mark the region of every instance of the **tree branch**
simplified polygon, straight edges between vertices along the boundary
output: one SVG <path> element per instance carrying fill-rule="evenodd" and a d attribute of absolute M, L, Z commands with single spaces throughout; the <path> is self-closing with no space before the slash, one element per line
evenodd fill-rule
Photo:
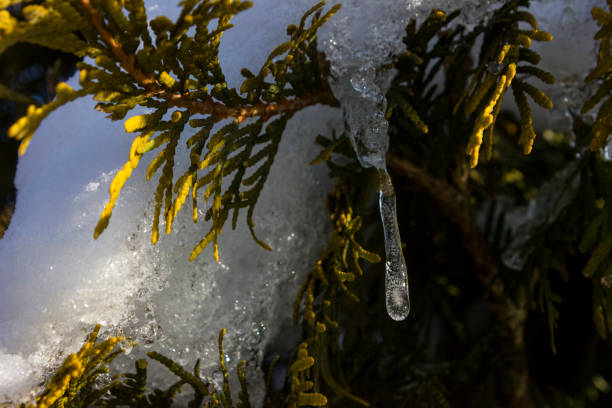
<path fill-rule="evenodd" d="M 453 222 L 457 225 L 464 236 L 466 249 L 471 256 L 477 268 L 477 275 L 479 280 L 492 291 L 491 295 L 495 298 L 500 300 L 505 299 L 502 289 L 491 287 L 498 274 L 497 262 L 491 254 L 482 235 L 478 226 L 474 223 L 470 208 L 464 194 L 446 182 L 434 177 L 425 170 L 418 167 L 405 159 L 401 159 L 392 154 L 388 154 L 387 161 L 392 170 L 400 175 L 412 180 L 420 189 L 424 190 L 432 196 Z"/>
<path fill-rule="evenodd" d="M 208 114 L 216 116 L 217 121 L 229 118 L 236 118 L 240 122 L 249 117 L 259 116 L 264 118 L 268 118 L 276 114 L 285 113 L 292 115 L 296 112 L 304 108 L 312 105 L 321 104 L 336 107 L 340 106 L 338 102 L 329 89 L 312 93 L 308 93 L 299 98 L 293 99 L 284 99 L 278 103 L 264 103 L 260 101 L 252 105 L 240 106 L 231 108 L 214 101 L 210 96 L 202 101 L 197 101 L 192 99 L 186 94 L 181 94 L 168 92 L 164 92 L 158 96 L 167 99 L 169 107 L 175 106 L 182 108 L 189 109 L 191 114 Z"/>
<path fill-rule="evenodd" d="M 179 93 L 168 90 L 153 77 L 147 75 L 136 66 L 134 56 L 126 54 L 121 45 L 113 36 L 107 28 L 102 19 L 91 4 L 90 0 L 81 0 L 81 3 L 89 15 L 90 20 L 103 41 L 114 55 L 121 67 L 151 95 L 164 99 L 168 102 L 169 108 L 174 106 L 190 110 L 191 114 L 215 115 L 217 121 L 229 118 L 235 118 L 242 122 L 245 118 L 258 116 L 266 119 L 275 114 L 286 113 L 292 115 L 296 112 L 308 106 L 320 104 L 336 107 L 340 105 L 332 92 L 330 87 L 326 84 L 322 90 L 293 99 L 284 99 L 277 103 L 265 103 L 260 100 L 254 104 L 230 107 L 216 101 L 209 95 L 204 101 L 191 99 L 189 92 Z"/>
<path fill-rule="evenodd" d="M 81 3 L 89 15 L 90 20 L 93 25 L 105 44 L 107 45 L 120 64 L 123 69 L 130 75 L 141 85 L 146 89 L 150 91 L 161 91 L 161 87 L 156 82 L 153 78 L 149 77 L 134 65 L 134 55 L 127 56 L 120 43 L 118 43 L 106 27 L 102 19 L 92 6 L 90 0 L 81 0 Z"/>

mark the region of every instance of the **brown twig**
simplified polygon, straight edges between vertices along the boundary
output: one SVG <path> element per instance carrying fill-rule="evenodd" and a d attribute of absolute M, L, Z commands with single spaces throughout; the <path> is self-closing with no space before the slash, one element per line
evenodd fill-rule
<path fill-rule="evenodd" d="M 108 47 L 124 70 L 146 90 L 147 94 L 164 99 L 168 102 L 169 107 L 177 107 L 188 109 L 191 114 L 201 114 L 214 115 L 217 121 L 229 118 L 235 118 L 241 121 L 249 117 L 259 116 L 266 119 L 275 114 L 284 113 L 292 114 L 308 106 L 321 104 L 338 107 L 339 103 L 327 83 L 322 90 L 294 99 L 284 99 L 277 103 L 266 103 L 259 101 L 253 104 L 234 107 L 230 107 L 215 101 L 209 96 L 204 100 L 193 100 L 188 92 L 182 94 L 168 90 L 154 78 L 147 75 L 136 66 L 134 56 L 126 54 L 121 45 L 113 36 L 107 28 L 102 19 L 91 4 L 90 0 L 81 0 L 81 3 L 89 15 L 90 20 L 103 41 Z"/>
<path fill-rule="evenodd" d="M 485 241 L 478 227 L 474 222 L 468 202 L 464 194 L 443 180 L 435 178 L 425 170 L 418 167 L 408 161 L 389 154 L 387 158 L 388 165 L 398 174 L 410 179 L 434 198 L 452 220 L 459 228 L 466 239 L 465 244 L 466 249 L 471 256 L 477 269 L 478 278 L 485 286 L 491 286 L 498 273 L 498 265 L 488 249 Z M 503 297 L 503 293 L 497 293 L 496 289 L 492 295 L 496 298 Z"/>
<path fill-rule="evenodd" d="M 107 29 L 102 19 L 92 6 L 90 0 L 81 0 L 81 3 L 89 15 L 90 20 L 105 44 L 107 45 L 122 67 L 130 75 L 140 84 L 148 90 L 153 91 L 159 86 L 154 79 L 149 77 L 134 65 L 134 55 L 127 56 L 120 43 L 119 44 Z"/>
<path fill-rule="evenodd" d="M 527 315 L 527 297 L 524 288 L 519 289 L 516 302 L 506 296 L 503 282 L 498 278 L 499 268 L 497 261 L 491 253 L 481 232 L 476 224 L 465 192 L 454 187 L 444 180 L 436 178 L 424 169 L 418 167 L 409 161 L 388 153 L 387 158 L 387 163 L 394 173 L 409 179 L 419 188 L 426 191 L 438 204 L 447 215 L 459 228 L 464 238 L 464 244 L 474 263 L 476 275 L 485 288 L 488 300 L 494 312 L 497 319 L 505 330 L 504 336 L 507 346 L 506 353 L 508 362 L 507 371 L 507 377 L 500 389 L 505 399 L 504 406 L 532 408 L 533 404 L 527 392 L 528 380 L 527 358 L 525 354 L 524 341 L 524 326 Z"/>
<path fill-rule="evenodd" d="M 191 114 L 208 114 L 215 115 L 218 121 L 229 118 L 236 118 L 240 122 L 249 117 L 261 116 L 265 119 L 277 114 L 284 113 L 292 114 L 306 107 L 318 104 L 322 104 L 337 107 L 339 106 L 339 102 L 334 97 L 330 90 L 325 90 L 313 93 L 307 94 L 295 99 L 284 99 L 277 103 L 264 103 L 260 101 L 252 105 L 231 108 L 216 102 L 210 96 L 202 101 L 191 100 L 187 94 L 181 94 L 165 92 L 158 96 L 167 100 L 170 107 L 176 106 L 182 108 L 189 109 Z"/>

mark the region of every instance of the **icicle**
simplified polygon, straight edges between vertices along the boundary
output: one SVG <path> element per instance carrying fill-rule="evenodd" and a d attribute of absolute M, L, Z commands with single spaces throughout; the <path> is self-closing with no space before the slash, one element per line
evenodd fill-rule
<path fill-rule="evenodd" d="M 386 304 L 387 312 L 392 319 L 398 321 L 405 319 L 408 315 L 410 310 L 409 289 L 406 263 L 403 254 L 397 219 L 395 192 L 389 175 L 385 169 L 379 169 L 380 182 L 379 195 L 379 203 L 385 242 L 386 261 L 385 284 Z"/>
<path fill-rule="evenodd" d="M 385 115 L 387 104 L 384 95 L 393 73 L 387 70 L 377 71 L 372 64 L 365 64 L 354 69 L 337 82 L 332 83 L 333 92 L 341 102 L 344 110 L 346 128 L 359 161 L 364 168 L 373 167 L 378 169 L 380 175 L 379 202 L 385 240 L 386 260 L 385 290 L 387 312 L 392 319 L 397 321 L 405 319 L 408 315 L 410 308 L 406 262 L 403 256 L 396 212 L 395 192 L 386 168 L 386 154 L 388 147 L 388 125 Z"/>

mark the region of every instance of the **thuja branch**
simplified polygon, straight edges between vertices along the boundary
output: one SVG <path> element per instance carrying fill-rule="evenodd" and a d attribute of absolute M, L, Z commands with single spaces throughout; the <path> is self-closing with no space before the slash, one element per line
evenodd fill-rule
<path fill-rule="evenodd" d="M 331 91 L 329 87 L 317 92 L 303 94 L 300 98 L 290 99 L 283 98 L 277 103 L 264 103 L 260 101 L 253 105 L 247 105 L 235 107 L 228 107 L 224 105 L 213 101 L 212 98 L 208 98 L 204 101 L 195 101 L 189 98 L 188 94 L 180 94 L 164 95 L 168 100 L 169 106 L 188 109 L 191 114 L 213 115 L 217 121 L 225 119 L 234 118 L 241 122 L 245 119 L 251 117 L 260 117 L 266 119 L 279 114 L 286 114 L 291 115 L 309 106 L 320 104 L 335 107 L 340 107 L 339 103 Z"/>
<path fill-rule="evenodd" d="M 116 41 L 105 25 L 102 19 L 91 4 L 90 0 L 81 0 L 81 3 L 87 12 L 91 22 L 103 41 L 108 47 L 124 69 L 140 84 L 148 90 L 153 93 L 162 91 L 154 79 L 146 75 L 134 65 L 134 55 L 127 56 L 120 43 Z"/>
<path fill-rule="evenodd" d="M 189 92 L 181 93 L 172 92 L 157 82 L 155 78 L 147 75 L 135 65 L 135 59 L 133 55 L 128 55 L 119 42 L 117 42 L 104 23 L 102 19 L 91 4 L 90 0 L 80 0 L 97 32 L 119 62 L 122 68 L 142 86 L 147 90 L 148 95 L 158 97 L 167 101 L 169 107 L 187 108 L 191 114 L 213 115 L 219 121 L 230 118 L 235 118 L 241 121 L 249 117 L 261 117 L 266 118 L 283 113 L 292 114 L 309 106 L 320 104 L 338 107 L 339 103 L 328 86 L 317 92 L 307 93 L 298 98 L 292 99 L 283 98 L 277 103 L 265 103 L 261 101 L 253 104 L 234 107 L 230 107 L 215 101 L 209 95 L 204 101 L 192 99 Z"/>
<path fill-rule="evenodd" d="M 298 26 L 290 25 L 286 31 L 290 39 L 274 48 L 257 74 L 244 69 L 240 72 L 245 78 L 239 90 L 229 89 L 218 58 L 221 35 L 232 26 L 229 22 L 234 15 L 252 6 L 251 2 L 239 0 L 225 1 L 191 0 L 181 2 L 182 11 L 175 23 L 162 15 L 148 22 L 143 0 L 118 1 L 73 0 L 52 2 L 23 8 L 28 15 L 35 11 L 40 18 L 24 24 L 11 16 L 0 24 L 0 45 L 17 41 L 51 44 L 56 48 L 93 59 L 95 66 L 84 62 L 78 63 L 80 90 L 74 90 L 63 82 L 57 86 L 57 100 L 40 107 L 31 106 L 27 115 L 10 128 L 9 135 L 20 141 L 22 154 L 42 120 L 55 109 L 81 96 L 91 95 L 99 102 L 94 109 L 105 112 L 111 120 L 122 120 L 136 106 L 147 108 L 151 113 L 128 118 L 124 123 L 126 132 L 137 132 L 127 162 L 117 173 L 109 188 L 109 199 L 93 232 L 96 239 L 107 227 L 121 190 L 146 153 L 156 149 L 162 149 L 151 162 L 146 173 L 148 179 L 161 172 L 155 194 L 155 204 L 151 239 L 154 244 L 159 238 L 160 216 L 164 220 L 166 233 L 170 233 L 177 214 L 190 195 L 194 222 L 198 221 L 198 199 L 203 195 L 205 201 L 212 201 L 203 218 L 210 223 L 210 229 L 189 255 L 192 261 L 210 243 L 218 260 L 218 239 L 230 214 L 235 229 L 239 211 L 246 208 L 246 221 L 254 240 L 264 248 L 271 249 L 255 235 L 253 217 L 254 209 L 273 162 L 287 122 L 295 112 L 315 104 L 339 106 L 328 85 L 329 66 L 316 46 L 316 32 L 341 6 L 336 5 L 323 14 L 324 0 L 305 13 Z M 190 167 L 175 181 L 173 173 L 177 148 L 186 125 L 196 130 L 188 141 Z M 224 120 L 230 121 L 212 132 L 214 125 Z M 3 36 L 2 32 L 17 33 L 17 38 Z"/>

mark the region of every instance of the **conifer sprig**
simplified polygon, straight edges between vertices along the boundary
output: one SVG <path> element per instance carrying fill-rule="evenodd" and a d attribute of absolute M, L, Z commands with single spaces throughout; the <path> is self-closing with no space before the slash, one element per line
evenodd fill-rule
<path fill-rule="evenodd" d="M 124 351 L 116 348 L 117 344 L 122 341 L 123 337 L 110 337 L 98 343 L 98 334 L 101 327 L 98 323 L 88 336 L 87 340 L 78 352 L 67 356 L 63 363 L 47 381 L 44 390 L 35 398 L 35 404 L 22 404 L 19 408 L 78 407 L 89 406 L 95 402 L 110 389 L 118 385 L 117 381 L 112 381 L 104 387 L 97 387 L 95 383 L 99 376 L 109 372 L 108 364 L 118 355 Z"/>
<path fill-rule="evenodd" d="M 297 350 L 295 361 L 290 366 L 288 370 L 288 374 L 290 381 L 290 390 L 288 407 L 293 408 L 313 406 L 318 407 L 327 405 L 327 398 L 322 394 L 318 392 L 313 392 L 314 384 L 311 380 L 310 370 L 315 363 L 315 359 L 308 354 L 308 343 L 301 343 Z"/>
<path fill-rule="evenodd" d="M 92 406 L 109 407 L 118 407 L 163 408 L 172 406 L 177 395 L 185 384 L 193 389 L 193 396 L 188 404 L 189 408 L 198 408 L 204 406 L 215 408 L 251 408 L 244 369 L 246 361 L 241 361 L 237 368 L 237 374 L 240 385 L 239 402 L 234 406 L 231 397 L 228 374 L 223 351 L 223 340 L 226 330 L 222 329 L 219 334 L 218 346 L 220 367 L 223 374 L 223 387 L 221 391 L 217 391 L 212 384 L 200 377 L 200 359 L 196 361 L 192 373 L 171 359 L 157 352 L 147 352 L 149 358 L 159 362 L 180 379 L 166 389 L 154 389 L 148 393 L 147 378 L 148 360 L 141 359 L 134 361 L 136 373 L 124 373 L 113 376 L 111 380 L 102 385 L 97 381 L 99 376 L 109 373 L 109 364 L 125 350 L 115 348 L 123 337 L 110 337 L 100 342 L 97 337 L 101 327 L 98 323 L 88 336 L 87 340 L 77 353 L 69 355 L 46 383 L 45 388 L 35 399 L 34 404 L 22 404 L 19 408 L 79 408 Z M 305 406 L 304 400 L 308 403 L 326 401 L 323 395 L 316 393 L 304 393 L 309 389 L 302 384 L 290 398 L 300 406 Z M 300 346 L 298 353 L 299 361 L 291 374 L 301 379 L 305 378 L 305 369 L 303 365 L 305 347 Z"/>
<path fill-rule="evenodd" d="M 210 230 L 189 255 L 192 261 L 211 243 L 218 261 L 218 238 L 228 217 L 232 212 L 232 228 L 236 226 L 239 209 L 247 209 L 247 223 L 255 241 L 265 248 L 271 249 L 255 235 L 253 217 L 255 206 L 270 169 L 286 124 L 295 112 L 315 104 L 339 106 L 327 82 L 326 60 L 316 49 L 316 32 L 341 6 L 336 5 L 323 14 L 324 0 L 305 12 L 298 26 L 290 25 L 287 30 L 290 39 L 273 50 L 257 75 L 243 68 L 244 81 L 239 91 L 228 88 L 218 56 L 221 34 L 233 26 L 229 23 L 234 15 L 252 6 L 252 2 L 239 0 L 186 0 L 181 3 L 182 11 L 175 23 L 162 15 L 148 22 L 143 0 L 45 0 L 41 5 L 25 5 L 22 22 L 5 10 L 0 11 L 0 52 L 20 40 L 43 45 L 53 44 L 55 48 L 93 59 L 95 65 L 79 62 L 81 90 L 74 90 L 61 82 L 57 87 L 57 98 L 46 106 L 30 106 L 27 115 L 10 127 L 9 136 L 21 141 L 20 153 L 24 153 L 35 131 L 45 117 L 62 105 L 82 96 L 91 95 L 98 102 L 95 108 L 114 120 L 121 120 L 136 106 L 148 107 L 153 113 L 130 117 L 125 122 L 126 132 L 137 132 L 128 159 L 111 184 L 109 198 L 93 233 L 96 239 L 107 227 L 120 192 L 145 153 L 162 148 L 147 170 L 147 180 L 161 170 L 156 192 L 152 236 L 153 244 L 159 240 L 160 216 L 164 219 L 166 233 L 170 233 L 174 220 L 191 192 L 194 222 L 198 219 L 197 192 L 203 188 L 205 201 L 213 200 L 204 218 L 212 223 Z M 174 181 L 175 153 L 187 125 L 198 131 L 187 143 L 191 153 L 189 170 Z M 224 120 L 231 121 L 211 135 L 214 124 Z M 4 95 L 17 97 L 8 88 Z M 232 181 L 226 186 L 223 181 L 230 176 Z"/>
<path fill-rule="evenodd" d="M 470 159 L 469 163 L 472 168 L 478 164 L 481 147 L 484 143 L 487 161 L 491 158 L 494 126 L 501 109 L 501 105 L 506 92 L 511 86 L 521 119 L 521 131 L 519 143 L 523 148 L 523 154 L 530 154 L 535 136 L 531 111 L 526 95 L 530 96 L 535 102 L 547 109 L 552 109 L 552 102 L 543 92 L 524 80 L 528 77 L 533 76 L 546 83 L 555 82 L 552 74 L 531 65 L 517 65 L 521 62 L 535 65 L 541 60 L 537 53 L 529 49 L 532 41 L 552 41 L 552 36 L 548 32 L 539 30 L 536 18 L 527 11 L 519 10 L 519 7 L 529 7 L 529 0 L 512 0 L 495 12 L 490 24 L 477 28 L 476 32 L 484 32 L 484 39 L 480 54 L 480 59 L 471 82 L 455 107 L 455 113 L 462 104 L 467 115 L 476 114 L 475 123 L 469 139 L 466 151 Z M 519 22 L 527 22 L 531 27 L 530 31 L 519 29 Z"/>
<path fill-rule="evenodd" d="M 410 123 L 423 134 L 427 134 L 429 130 L 428 126 L 422 119 L 414 106 L 415 93 L 427 86 L 431 78 L 425 77 L 423 71 L 416 68 L 426 66 L 438 57 L 435 49 L 430 51 L 428 45 L 432 39 L 444 29 L 460 12 L 453 12 L 449 16 L 441 10 L 434 9 L 422 25 L 417 29 L 415 19 L 411 20 L 406 29 L 406 36 L 402 39 L 408 51 L 395 57 L 394 64 L 399 71 L 387 95 L 388 107 L 386 114 L 388 120 L 394 112 L 401 112 L 399 120 L 403 122 Z M 445 44 L 444 40 L 439 40 L 434 47 Z M 439 65 L 430 70 L 436 72 Z"/>
<path fill-rule="evenodd" d="M 592 70 L 586 78 L 587 82 L 599 80 L 601 85 L 597 92 L 586 101 L 581 111 L 584 115 L 598 104 L 603 101 L 598 112 L 593 128 L 593 137 L 590 147 L 593 151 L 598 150 L 603 147 L 612 131 L 612 55 L 611 51 L 612 41 L 612 0 L 607 0 L 608 7 L 611 12 L 607 12 L 597 6 L 592 9 L 591 13 L 598 26 L 601 27 L 593 38 L 600 41 L 600 45 L 598 50 L 596 67 Z"/>
<path fill-rule="evenodd" d="M 313 368 L 314 378 L 321 378 L 323 383 L 337 396 L 350 400 L 362 406 L 370 406 L 367 402 L 355 395 L 344 383 L 342 374 L 330 361 L 330 345 L 337 341 L 339 324 L 338 319 L 338 303 L 344 295 L 352 302 L 360 302 L 359 297 L 350 289 L 351 283 L 364 274 L 360 262 L 365 260 L 371 263 L 377 263 L 381 260 L 380 256 L 363 248 L 358 241 L 358 235 L 362 226 L 362 218 L 353 210 L 352 201 L 358 201 L 354 188 L 358 178 L 364 184 L 363 175 L 353 170 L 359 166 L 347 136 L 330 139 L 320 136 L 316 139 L 324 148 L 311 164 L 315 164 L 326 161 L 333 174 L 340 177 L 338 183 L 326 200 L 334 230 L 325 250 L 303 283 L 295 299 L 293 314 L 294 323 L 302 321 L 307 340 L 298 352 L 294 365 L 301 359 L 303 364 Z M 316 394 L 306 394 L 302 397 L 298 391 L 311 382 L 291 374 L 291 391 L 296 405 L 289 406 L 316 405 L 316 401 L 324 401 Z M 333 153 L 339 153 L 352 160 L 341 166 L 330 161 Z M 312 356 L 312 365 L 298 356 L 305 355 L 306 343 L 310 346 Z"/>

